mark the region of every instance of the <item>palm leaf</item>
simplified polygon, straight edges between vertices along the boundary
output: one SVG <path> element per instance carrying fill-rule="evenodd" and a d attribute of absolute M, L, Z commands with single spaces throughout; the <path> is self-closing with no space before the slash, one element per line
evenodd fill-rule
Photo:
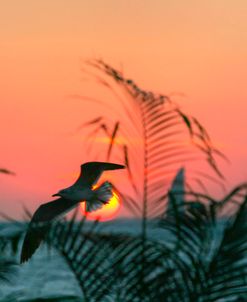
<path fill-rule="evenodd" d="M 106 88 L 117 98 L 117 102 L 112 103 L 112 109 L 115 113 L 118 105 L 118 112 L 125 112 L 125 121 L 122 116 L 115 116 L 118 120 L 114 127 L 113 133 L 108 136 L 110 140 L 107 156 L 108 160 L 113 147 L 114 141 L 119 134 L 123 138 L 125 143 L 121 146 L 117 145 L 114 147 L 119 148 L 119 152 L 123 154 L 131 186 L 134 190 L 135 194 L 134 200 L 142 200 L 142 206 L 141 215 L 148 216 L 155 195 L 156 200 L 158 192 L 154 193 L 150 187 L 153 182 L 158 182 L 168 175 L 168 178 L 163 187 L 163 193 L 167 190 L 171 180 L 172 175 L 169 170 L 173 169 L 173 175 L 178 168 L 180 163 L 186 163 L 191 160 L 204 158 L 215 172 L 219 178 L 224 178 L 217 165 L 216 160 L 216 156 L 223 157 L 223 154 L 214 147 L 207 132 L 197 119 L 185 113 L 167 96 L 143 90 L 132 80 L 125 78 L 121 72 L 113 68 L 101 60 L 95 60 L 88 63 L 99 72 L 100 78 L 107 82 Z M 136 154 L 135 148 L 130 143 L 130 138 L 134 132 L 142 143 L 143 149 Z M 188 133 L 193 146 L 189 147 L 184 144 Z M 131 168 L 138 163 L 142 163 L 138 170 L 135 167 L 135 174 L 132 173 Z M 198 157 L 197 154 L 201 154 L 203 157 Z M 219 184 L 223 183 L 218 179 Z M 123 111 L 119 108 L 123 106 Z"/>

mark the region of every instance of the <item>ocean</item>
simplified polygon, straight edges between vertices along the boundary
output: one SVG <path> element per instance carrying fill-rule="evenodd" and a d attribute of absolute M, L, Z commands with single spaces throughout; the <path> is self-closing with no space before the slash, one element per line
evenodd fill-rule
<path fill-rule="evenodd" d="M 9 277 L 11 282 L 7 283 L 0 281 L 0 302 L 20 302 L 43 301 L 74 302 L 83 301 L 82 293 L 76 279 L 67 264 L 59 253 L 54 250 L 49 250 L 45 245 L 40 247 L 29 262 L 21 265 L 17 264 L 15 273 Z M 120 233 L 137 235 L 141 230 L 141 223 L 137 220 L 126 220 L 119 220 L 101 223 L 101 231 L 105 233 Z M 149 235 L 154 239 L 160 240 L 164 239 L 164 231 L 150 226 L 149 231 Z M 10 223 L 4 226 L 1 230 L 3 234 L 10 232 L 15 230 L 16 226 Z M 15 260 L 18 261 L 19 257 L 18 254 Z"/>

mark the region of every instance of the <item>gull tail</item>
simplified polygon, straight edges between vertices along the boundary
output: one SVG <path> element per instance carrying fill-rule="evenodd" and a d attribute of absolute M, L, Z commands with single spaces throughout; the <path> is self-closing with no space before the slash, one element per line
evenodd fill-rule
<path fill-rule="evenodd" d="M 86 201 L 86 212 L 91 212 L 99 209 L 103 207 L 103 205 L 107 204 L 113 195 L 112 188 L 112 184 L 106 181 L 101 186 L 94 190 L 95 194 L 95 198 L 90 200 L 91 201 Z"/>

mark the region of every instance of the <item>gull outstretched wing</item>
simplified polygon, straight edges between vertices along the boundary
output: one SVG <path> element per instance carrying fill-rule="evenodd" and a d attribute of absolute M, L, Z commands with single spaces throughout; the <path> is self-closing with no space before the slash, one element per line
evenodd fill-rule
<path fill-rule="evenodd" d="M 95 184 L 98 180 L 103 172 L 107 170 L 112 170 L 123 169 L 126 167 L 124 166 L 119 164 L 103 162 L 89 162 L 82 165 L 81 166 L 81 171 L 80 175 L 77 180 L 76 179 L 75 185 L 87 185 L 91 186 Z"/>
<path fill-rule="evenodd" d="M 73 208 L 77 206 L 78 202 L 74 202 L 63 198 L 60 198 L 55 200 L 41 205 L 35 212 L 29 224 L 27 232 L 25 236 L 22 248 L 20 262 L 22 263 L 29 260 L 41 243 L 45 237 L 50 226 L 49 222 L 60 217 Z"/>

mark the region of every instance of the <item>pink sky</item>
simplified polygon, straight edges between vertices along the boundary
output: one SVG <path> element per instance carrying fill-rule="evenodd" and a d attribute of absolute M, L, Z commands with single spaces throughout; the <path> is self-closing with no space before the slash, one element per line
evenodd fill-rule
<path fill-rule="evenodd" d="M 83 103 L 70 100 L 67 96 L 71 94 L 79 94 L 99 97 L 96 86 L 90 90 L 85 83 L 81 70 L 83 60 L 99 56 L 117 68 L 121 66 L 127 76 L 133 78 L 142 87 L 167 94 L 175 92 L 184 93 L 184 97 L 179 96 L 175 98 L 184 109 L 197 117 L 207 128 L 214 142 L 231 159 L 231 165 L 221 164 L 222 170 L 228 181 L 229 188 L 239 183 L 247 180 L 247 90 L 246 86 L 247 72 L 247 5 L 245 0 L 230 1 L 220 0 L 199 1 L 195 0 L 180 1 L 148 0 L 110 0 L 106 1 L 96 0 L 86 1 L 76 0 L 30 1 L 9 0 L 1 4 L 0 17 L 0 35 L 1 39 L 0 62 L 0 91 L 1 151 L 0 166 L 8 168 L 16 172 L 16 177 L 0 175 L 1 210 L 10 215 L 21 216 L 21 204 L 24 203 L 33 211 L 41 202 L 50 200 L 50 196 L 60 188 L 69 185 L 78 171 L 80 164 L 89 159 L 83 152 L 83 137 L 69 135 L 73 130 L 90 116 Z M 121 178 L 121 172 L 114 172 L 117 177 Z"/>

